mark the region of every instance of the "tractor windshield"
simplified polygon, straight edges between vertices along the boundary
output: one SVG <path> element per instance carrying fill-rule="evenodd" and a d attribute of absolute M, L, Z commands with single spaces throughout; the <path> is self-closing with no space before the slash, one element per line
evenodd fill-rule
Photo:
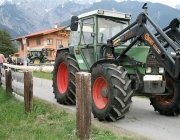
<path fill-rule="evenodd" d="M 128 21 L 115 19 L 100 17 L 98 19 L 98 43 L 107 43 L 107 39 L 111 38 L 112 37 L 122 30 L 128 26 Z"/>

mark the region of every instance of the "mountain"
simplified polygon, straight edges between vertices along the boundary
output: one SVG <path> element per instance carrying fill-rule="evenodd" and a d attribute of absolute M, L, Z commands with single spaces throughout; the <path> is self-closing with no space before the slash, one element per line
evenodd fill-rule
<path fill-rule="evenodd" d="M 180 4 L 178 4 L 174 7 L 179 10 L 180 10 Z"/>
<path fill-rule="evenodd" d="M 58 22 L 60 27 L 61 23 L 62 22 L 67 21 L 72 15 L 71 13 L 81 10 L 88 7 L 88 6 L 71 2 L 72 1 L 65 2 L 63 3 L 63 0 L 58 1 L 62 3 L 60 4 L 56 3 L 58 0 L 53 4 L 55 5 L 48 5 L 48 2 L 53 3 L 49 0 L 39 0 L 37 3 L 33 2 L 35 3 L 32 2 L 36 0 L 23 0 L 18 3 L 15 4 L 5 1 L 1 4 L 0 9 L 0 28 L 4 28 L 4 27 L 10 32 L 12 37 L 16 37 L 35 32 L 48 29 L 54 27 L 54 24 Z M 54 8 L 49 8 L 52 6 Z M 60 5 L 63 4 L 64 4 L 65 5 Z"/>
<path fill-rule="evenodd" d="M 78 15 L 85 12 L 91 11 L 97 9 L 103 9 L 116 11 L 120 12 L 129 13 L 132 15 L 132 20 L 130 21 L 135 21 L 138 15 L 143 11 L 142 7 L 144 3 L 145 2 L 133 1 L 129 1 L 131 0 L 119 2 L 110 0 L 102 0 L 102 1 L 97 3 L 93 3 L 93 5 L 87 9 L 74 13 L 74 15 Z M 158 3 L 154 3 L 148 2 L 148 10 L 147 8 L 148 14 L 156 24 L 162 28 L 166 26 L 167 26 L 172 19 L 180 17 L 180 10 Z"/>
<path fill-rule="evenodd" d="M 87 1 L 81 0 L 77 1 L 69 0 L 57 0 L 52 2 L 51 0 L 0 0 L 0 28 L 6 28 L 10 33 L 13 38 L 21 36 L 27 34 L 39 31 L 48 29 L 53 28 L 55 23 L 58 23 L 58 26 L 70 25 L 70 19 L 72 15 L 77 15 L 93 10 L 98 9 L 111 10 L 115 11 L 128 13 L 132 14 L 132 21 L 136 20 L 137 15 L 142 12 L 142 6 L 145 2 L 137 1 L 132 1 L 128 0 L 119 2 L 116 0 L 102 0 L 99 2 L 94 2 L 97 0 L 85 0 Z M 180 10 L 158 3 L 154 3 L 148 2 L 148 13 L 155 23 L 162 28 L 168 25 L 170 21 L 174 18 L 180 18 Z"/>

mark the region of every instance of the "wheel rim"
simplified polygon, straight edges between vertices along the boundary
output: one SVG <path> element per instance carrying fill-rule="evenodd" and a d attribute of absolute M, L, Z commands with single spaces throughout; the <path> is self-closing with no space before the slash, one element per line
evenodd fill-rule
<path fill-rule="evenodd" d="M 93 98 L 94 102 L 97 107 L 97 108 L 102 109 L 107 105 L 108 101 L 108 97 L 103 97 L 102 95 L 102 91 L 103 89 L 107 89 L 108 85 L 105 79 L 101 77 L 100 77 L 96 79 L 93 86 Z"/>
<path fill-rule="evenodd" d="M 171 104 L 172 100 L 173 102 L 174 96 L 172 95 L 168 95 L 170 96 L 156 96 L 156 100 L 162 105 L 165 106 Z M 173 82 L 171 79 L 167 78 L 166 80 L 166 84 L 168 87 L 169 88 L 173 91 L 174 91 L 174 87 Z"/>
<path fill-rule="evenodd" d="M 39 64 L 40 63 L 39 59 L 35 59 L 34 62 L 34 64 Z"/>
<path fill-rule="evenodd" d="M 57 83 L 58 89 L 62 95 L 63 94 L 64 94 L 67 89 L 68 85 L 68 70 L 66 65 L 64 62 L 60 64 L 58 68 L 57 77 Z"/>

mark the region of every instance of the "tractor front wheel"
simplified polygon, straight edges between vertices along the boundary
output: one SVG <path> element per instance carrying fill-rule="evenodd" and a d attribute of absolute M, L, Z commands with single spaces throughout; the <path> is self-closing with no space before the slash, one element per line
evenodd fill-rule
<path fill-rule="evenodd" d="M 129 108 L 132 102 L 131 100 L 131 96 L 133 92 L 131 88 L 131 80 L 129 80 L 127 73 L 121 66 L 117 66 L 113 64 L 104 64 L 102 65 L 98 65 L 97 67 L 93 68 L 91 78 L 92 76 L 92 111 L 94 115 L 94 117 L 99 119 L 101 121 L 115 121 L 125 116 L 125 115 L 129 110 Z"/>
<path fill-rule="evenodd" d="M 176 116 L 180 114 L 180 87 L 179 85 L 180 83 L 175 81 L 176 80 L 173 80 L 167 73 L 166 78 L 166 88 L 165 92 L 169 93 L 171 95 L 158 95 L 153 98 L 150 98 L 151 105 L 154 107 L 155 111 L 157 111 L 162 115 L 172 116 Z"/>
<path fill-rule="evenodd" d="M 53 75 L 53 86 L 55 97 L 60 104 L 67 104 L 72 105 L 76 103 L 75 86 L 75 73 L 79 71 L 79 67 L 77 62 L 74 56 L 70 54 L 67 52 L 60 52 L 57 56 L 56 60 L 55 61 Z"/>

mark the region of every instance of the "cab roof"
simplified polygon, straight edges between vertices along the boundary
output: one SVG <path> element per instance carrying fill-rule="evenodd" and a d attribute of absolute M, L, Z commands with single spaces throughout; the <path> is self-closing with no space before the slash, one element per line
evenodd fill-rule
<path fill-rule="evenodd" d="M 127 20 L 131 19 L 131 15 L 127 13 L 123 13 L 114 11 L 110 11 L 98 9 L 98 10 L 91 11 L 86 13 L 84 13 L 78 16 L 79 19 L 90 16 L 94 15 L 98 15 L 110 17 L 118 18 L 125 19 L 129 19 Z"/>

